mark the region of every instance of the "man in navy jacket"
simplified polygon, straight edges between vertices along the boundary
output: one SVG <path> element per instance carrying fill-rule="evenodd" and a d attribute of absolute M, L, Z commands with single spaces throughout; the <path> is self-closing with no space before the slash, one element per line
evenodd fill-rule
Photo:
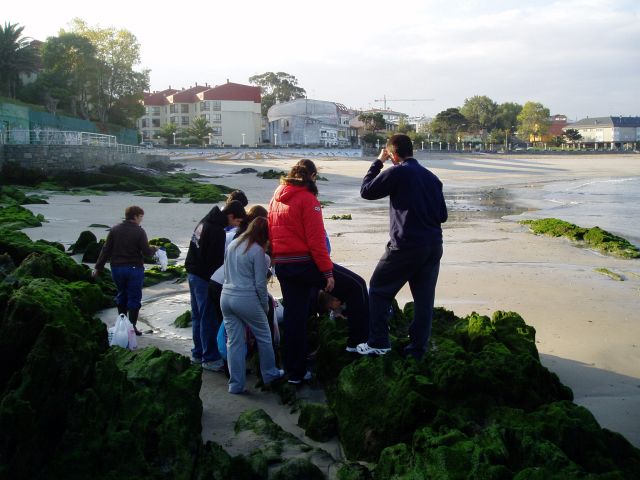
<path fill-rule="evenodd" d="M 370 302 L 370 328 L 368 342 L 357 345 L 357 353 L 383 355 L 390 350 L 388 323 L 392 301 L 400 289 L 408 282 L 414 299 L 414 318 L 409 328 L 410 342 L 404 352 L 420 359 L 427 350 L 433 314 L 435 291 L 443 249 L 441 224 L 447 220 L 447 210 L 442 190 L 442 184 L 438 177 L 418 163 L 413 157 L 413 146 L 409 136 L 398 134 L 391 137 L 365 176 L 361 188 L 361 197 L 370 201 L 390 196 L 390 240 L 372 275 L 369 288 Z M 381 173 L 383 164 L 389 158 L 394 165 Z"/>

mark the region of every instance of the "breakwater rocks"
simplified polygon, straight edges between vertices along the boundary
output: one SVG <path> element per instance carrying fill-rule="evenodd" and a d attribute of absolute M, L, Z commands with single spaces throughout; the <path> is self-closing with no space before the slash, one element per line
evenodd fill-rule
<path fill-rule="evenodd" d="M 106 327 L 92 315 L 98 310 L 112 305 L 113 285 L 110 280 L 91 281 L 89 268 L 76 262 L 61 250 L 45 242 L 33 242 L 23 233 L 12 229 L 18 223 L 0 206 L 0 361 L 4 367 L 0 371 L 0 479 L 33 478 L 61 479 L 114 478 L 198 479 L 203 478 L 249 478 L 250 469 L 242 457 L 232 458 L 217 445 L 201 441 L 200 368 L 191 365 L 188 358 L 171 352 L 150 348 L 134 352 L 107 345 Z M 18 208 L 16 215 L 21 219 L 29 216 Z"/>
<path fill-rule="evenodd" d="M 201 182 L 205 177 L 196 173 L 168 173 L 148 168 L 143 168 L 122 164 L 84 170 L 78 170 L 47 172 L 24 168 L 12 163 L 4 163 L 2 170 L 3 182 L 7 184 L 27 186 L 42 190 L 59 191 L 81 193 L 110 192 L 117 191 L 132 192 L 140 195 L 179 199 L 186 196 L 192 203 L 217 203 L 226 199 L 226 194 L 230 193 L 232 189 L 223 185 L 217 185 Z M 38 201 L 40 197 L 35 197 L 29 201 Z"/>

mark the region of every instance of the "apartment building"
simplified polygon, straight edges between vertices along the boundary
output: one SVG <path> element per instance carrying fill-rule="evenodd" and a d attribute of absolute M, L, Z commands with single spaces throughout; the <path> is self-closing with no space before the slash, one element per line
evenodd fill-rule
<path fill-rule="evenodd" d="M 157 141 L 162 128 L 169 123 L 176 124 L 178 131 L 189 129 L 196 117 L 204 117 L 213 129 L 209 139 L 210 145 L 255 145 L 260 143 L 261 131 L 261 98 L 260 87 L 231 83 L 227 79 L 227 83 L 213 87 L 206 84 L 179 90 L 169 88 L 159 92 L 148 93 L 144 95 L 145 115 L 138 120 L 138 128 L 142 134 L 144 140 Z"/>
<path fill-rule="evenodd" d="M 564 130 L 570 129 L 574 129 L 578 131 L 582 137 L 579 143 L 598 148 L 626 148 L 628 147 L 637 148 L 640 143 L 640 117 L 606 116 L 608 117 L 600 117 L 586 118 L 567 125 Z"/>

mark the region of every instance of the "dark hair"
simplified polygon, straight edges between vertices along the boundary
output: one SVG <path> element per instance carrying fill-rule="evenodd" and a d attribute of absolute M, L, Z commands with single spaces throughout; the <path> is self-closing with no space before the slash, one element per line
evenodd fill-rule
<path fill-rule="evenodd" d="M 230 214 L 234 216 L 234 218 L 241 218 L 241 219 L 246 217 L 246 213 L 244 208 L 242 204 L 237 200 L 232 200 L 225 205 L 222 210 L 221 210 L 223 214 L 228 215 Z"/>
<path fill-rule="evenodd" d="M 260 205 L 254 205 L 248 210 L 245 218 L 244 218 L 236 231 L 236 238 L 238 237 L 247 230 L 248 226 L 255 218 L 260 217 L 268 217 L 268 212 L 266 208 Z"/>
<path fill-rule="evenodd" d="M 247 244 L 244 250 L 245 254 L 254 242 L 266 250 L 269 242 L 268 223 L 267 218 L 260 216 L 253 219 L 249 224 L 247 229 L 237 240 L 237 246 L 234 248 L 238 248 L 240 244 L 246 242 Z"/>
<path fill-rule="evenodd" d="M 408 158 L 413 156 L 413 145 L 411 139 L 407 135 L 403 134 L 394 134 L 387 142 L 387 149 L 389 149 L 396 153 L 399 157 L 403 158 Z"/>
<path fill-rule="evenodd" d="M 248 205 L 248 200 L 245 193 L 241 190 L 233 190 L 228 196 L 226 202 L 227 204 L 234 200 L 239 201 L 244 208 Z"/>
<path fill-rule="evenodd" d="M 336 298 L 323 290 L 320 290 L 318 296 L 318 302 L 317 306 L 318 308 L 318 312 L 322 314 L 328 312 L 331 304 Z"/>
<path fill-rule="evenodd" d="M 144 211 L 141 207 L 137 206 L 130 206 L 125 209 L 125 219 L 128 220 L 133 220 L 136 216 L 140 215 L 144 215 Z"/>
<path fill-rule="evenodd" d="M 303 186 L 317 197 L 318 191 L 313 175 L 317 173 L 317 169 L 313 161 L 306 159 L 300 159 L 291 169 L 287 177 L 281 177 L 281 184 Z"/>

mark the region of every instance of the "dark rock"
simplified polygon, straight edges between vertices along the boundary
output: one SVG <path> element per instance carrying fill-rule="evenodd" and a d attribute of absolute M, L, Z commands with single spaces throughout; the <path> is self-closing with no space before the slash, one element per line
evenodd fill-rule
<path fill-rule="evenodd" d="M 155 266 L 145 270 L 144 286 L 146 287 L 158 284 L 160 282 L 172 280 L 176 283 L 180 283 L 186 281 L 187 275 L 184 265 L 170 265 L 165 272 L 161 271 L 160 266 Z"/>
<path fill-rule="evenodd" d="M 295 458 L 287 461 L 281 466 L 275 469 L 269 478 L 272 480 L 298 480 L 302 479 L 309 480 L 325 480 L 325 477 L 318 467 L 306 459 L 299 458 Z"/>
<path fill-rule="evenodd" d="M 79 236 L 75 243 L 71 245 L 69 249 L 71 254 L 75 254 L 84 253 L 89 245 L 93 243 L 97 243 L 97 238 L 93 232 L 89 231 L 82 231 Z"/>
<path fill-rule="evenodd" d="M 279 179 L 282 177 L 287 175 L 286 172 L 282 171 L 278 171 L 271 169 L 270 169 L 263 172 L 257 173 L 257 176 L 264 179 Z"/>
<path fill-rule="evenodd" d="M 89 203 L 91 202 L 90 199 L 84 199 L 79 201 L 82 203 Z"/>
<path fill-rule="evenodd" d="M 35 215 L 29 210 L 18 205 L 12 205 L 5 207 L 0 207 L 0 226 L 14 230 L 33 227 L 37 227 L 41 226 L 44 220 L 44 216 L 40 214 Z"/>
<path fill-rule="evenodd" d="M 0 280 L 2 280 L 16 268 L 11 256 L 6 253 L 2 253 L 0 256 Z"/>
<path fill-rule="evenodd" d="M 178 246 L 173 243 L 167 238 L 162 237 L 160 238 L 154 238 L 148 241 L 150 245 L 162 247 L 164 248 L 167 254 L 167 257 L 171 259 L 175 259 L 179 257 L 181 252 Z"/>
<path fill-rule="evenodd" d="M 42 239 L 40 239 L 35 242 L 37 243 L 51 246 L 55 248 L 64 253 L 66 250 L 63 244 L 59 243 L 60 242 L 49 241 Z"/>
<path fill-rule="evenodd" d="M 180 202 L 180 198 L 175 198 L 163 197 L 159 199 L 158 203 L 178 203 Z"/>
<path fill-rule="evenodd" d="M 253 168 L 247 167 L 248 168 L 243 168 L 240 170 L 236 172 L 232 172 L 235 174 L 244 174 L 253 173 L 257 173 L 257 170 Z"/>
<path fill-rule="evenodd" d="M 373 478 L 371 472 L 364 465 L 353 462 L 342 464 L 338 470 L 337 476 L 338 480 L 370 480 Z"/>
<path fill-rule="evenodd" d="M 81 261 L 84 263 L 93 263 L 97 262 L 98 258 L 103 247 L 105 243 L 105 239 L 102 239 L 98 242 L 92 242 L 87 244 L 83 255 Z"/>

